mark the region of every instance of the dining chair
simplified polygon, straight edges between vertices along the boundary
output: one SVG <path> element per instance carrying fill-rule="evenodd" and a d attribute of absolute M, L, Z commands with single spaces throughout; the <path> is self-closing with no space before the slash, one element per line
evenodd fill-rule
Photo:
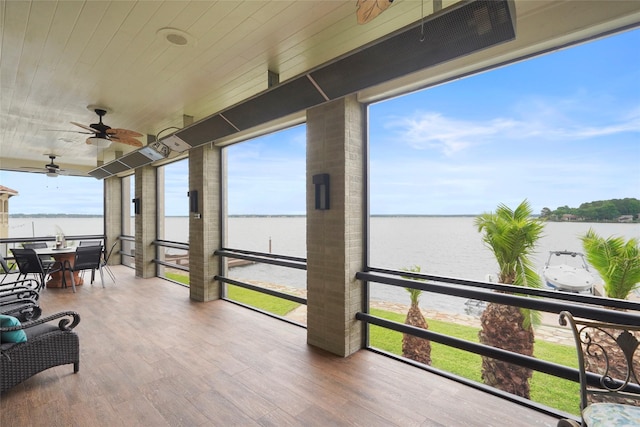
<path fill-rule="evenodd" d="M 39 255 L 44 268 L 47 269 L 53 268 L 56 263 L 55 259 L 49 255 Z M 24 243 L 22 248 L 29 249 L 45 249 L 49 246 L 44 242 L 32 242 L 30 243 Z"/>
<path fill-rule="evenodd" d="M 67 278 L 66 271 L 70 272 L 72 287 L 74 293 L 76 293 L 74 272 L 77 272 L 87 270 L 99 270 L 101 277 L 101 282 L 104 289 L 104 280 L 101 262 L 103 249 L 101 245 L 99 246 L 78 246 L 76 249 L 73 265 L 67 260 L 64 261 L 63 268 L 63 283 L 65 287 Z"/>
<path fill-rule="evenodd" d="M 102 245 L 102 241 L 100 240 L 82 240 L 79 242 L 79 246 L 97 246 Z M 95 279 L 95 270 L 92 270 L 91 275 L 91 283 L 93 283 Z M 113 278 L 112 272 L 108 271 L 112 278 Z M 104 254 L 103 252 L 103 256 L 104 258 Z"/>
<path fill-rule="evenodd" d="M 102 266 L 107 272 L 111 278 L 114 283 L 116 282 L 115 276 L 114 274 L 110 269 L 108 262 L 115 248 L 118 243 L 118 239 L 116 239 L 116 240 L 112 245 L 108 253 L 105 251 L 103 254 L 102 262 Z"/>
<path fill-rule="evenodd" d="M 34 249 L 23 249 L 15 248 L 11 250 L 20 273 L 18 278 L 22 277 L 26 278 L 30 274 L 34 274 L 39 281 L 40 290 L 44 285 L 46 276 L 54 272 L 62 270 L 62 266 L 59 262 L 55 261 L 51 263 L 44 264 Z"/>
<path fill-rule="evenodd" d="M 46 243 L 44 242 L 33 242 L 31 243 L 24 243 L 23 246 L 26 249 L 41 249 L 46 248 L 48 247 Z"/>
<path fill-rule="evenodd" d="M 19 279 L 20 272 L 14 268 L 15 264 L 11 266 L 9 266 L 6 259 L 0 254 L 0 267 L 1 267 L 3 271 L 3 275 L 1 281 L 0 279 L 0 284 L 3 283 L 8 278 L 14 275 L 18 275 L 17 279 L 18 277 Z"/>

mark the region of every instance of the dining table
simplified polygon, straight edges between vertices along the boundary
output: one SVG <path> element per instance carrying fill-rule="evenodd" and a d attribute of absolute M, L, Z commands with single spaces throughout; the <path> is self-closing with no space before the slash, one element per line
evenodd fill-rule
<path fill-rule="evenodd" d="M 65 265 L 65 261 L 67 261 L 73 266 L 74 264 L 76 249 L 73 245 L 68 247 L 52 247 L 35 249 L 35 252 L 41 257 L 51 256 L 56 261 L 60 263 L 60 265 Z M 46 284 L 46 288 L 60 288 L 65 286 L 65 283 L 63 279 L 63 270 L 53 272 L 49 275 L 50 277 Z M 83 284 L 83 280 L 78 271 L 74 272 L 64 271 L 66 275 L 66 284 L 71 285 L 71 274 L 74 274 L 75 285 L 78 286 Z"/>

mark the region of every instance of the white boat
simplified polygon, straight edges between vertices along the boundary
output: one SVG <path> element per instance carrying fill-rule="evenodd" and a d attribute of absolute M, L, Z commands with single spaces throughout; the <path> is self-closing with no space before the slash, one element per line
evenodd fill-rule
<path fill-rule="evenodd" d="M 578 293 L 593 294 L 596 280 L 590 271 L 587 263 L 582 253 L 569 251 L 550 251 L 549 256 L 542 273 L 544 279 L 547 287 L 561 291 Z"/>

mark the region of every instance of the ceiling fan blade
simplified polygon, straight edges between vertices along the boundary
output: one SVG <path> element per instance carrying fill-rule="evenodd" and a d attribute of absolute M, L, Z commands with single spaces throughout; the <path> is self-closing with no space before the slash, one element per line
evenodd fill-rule
<path fill-rule="evenodd" d="M 142 147 L 143 143 L 138 140 L 134 138 L 128 136 L 110 135 L 110 139 L 114 142 L 122 143 L 136 147 Z"/>
<path fill-rule="evenodd" d="M 369 22 L 375 18 L 390 6 L 393 0 L 358 0 L 357 4 L 357 8 L 356 12 L 358 24 L 365 24 Z"/>
<path fill-rule="evenodd" d="M 82 134 L 92 134 L 95 132 L 86 132 L 74 130 L 66 129 L 43 129 L 40 131 L 51 132 L 66 132 Z"/>
<path fill-rule="evenodd" d="M 92 133 L 98 133 L 98 131 L 94 129 L 89 126 L 75 122 L 72 121 L 71 124 L 78 126 L 91 132 Z"/>
<path fill-rule="evenodd" d="M 30 167 L 26 167 L 22 166 L 19 168 L 22 170 L 26 170 L 36 172 L 45 173 L 48 171 L 44 168 Z"/>
<path fill-rule="evenodd" d="M 125 129 L 115 128 L 111 128 L 106 131 L 106 133 L 111 136 L 116 136 L 120 138 L 123 137 L 129 137 L 131 138 L 140 137 L 144 136 L 142 134 L 131 130 Z"/>

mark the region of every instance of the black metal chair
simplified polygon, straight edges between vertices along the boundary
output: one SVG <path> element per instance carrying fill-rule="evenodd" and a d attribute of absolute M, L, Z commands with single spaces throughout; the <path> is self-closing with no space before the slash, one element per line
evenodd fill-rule
<path fill-rule="evenodd" d="M 8 264 L 6 259 L 0 254 L 0 267 L 1 267 L 3 271 L 3 275 L 1 281 L 0 279 L 0 284 L 4 283 L 5 280 L 10 277 L 13 276 L 17 275 L 16 279 L 19 278 L 20 272 L 15 268 L 15 264 L 11 265 L 11 266 Z"/>
<path fill-rule="evenodd" d="M 20 249 L 16 248 L 11 250 L 17 265 L 20 272 L 19 278 L 22 277 L 26 278 L 30 274 L 35 275 L 39 281 L 39 286 L 41 290 L 44 287 L 46 276 L 54 272 L 62 270 L 62 265 L 58 262 L 44 264 L 34 249 Z"/>
<path fill-rule="evenodd" d="M 39 255 L 44 268 L 47 269 L 53 268 L 56 263 L 52 256 L 46 255 Z M 29 249 L 45 249 L 49 246 L 44 242 L 32 242 L 30 243 L 24 243 L 22 248 Z"/>
<path fill-rule="evenodd" d="M 115 284 L 115 278 L 113 274 L 108 267 L 107 263 L 110 252 L 107 256 L 106 251 L 106 247 L 103 253 L 102 266 L 108 273 L 114 282 Z M 79 246 L 97 246 L 102 245 L 102 240 L 86 240 L 79 242 Z M 95 279 L 95 270 L 93 270 L 91 274 L 91 283 L 93 283 Z M 111 248 L 112 251 L 115 244 Z"/>
<path fill-rule="evenodd" d="M 102 267 L 105 269 L 115 284 L 116 280 L 114 273 L 110 270 L 108 263 L 109 260 L 115 248 L 118 243 L 117 239 L 112 245 L 108 253 L 105 251 L 103 255 L 102 263 Z"/>
<path fill-rule="evenodd" d="M 74 273 L 79 271 L 90 270 L 99 270 L 101 277 L 101 282 L 104 289 L 104 280 L 102 268 L 102 255 L 103 249 L 101 245 L 98 246 L 81 246 L 77 247 L 73 265 L 68 261 L 65 261 L 63 267 L 63 282 L 65 287 L 66 285 L 67 276 L 66 271 L 70 272 L 70 276 L 72 284 L 73 293 L 76 293 Z"/>
<path fill-rule="evenodd" d="M 48 247 L 46 243 L 42 242 L 33 242 L 31 243 L 25 243 L 23 244 L 23 248 L 28 249 L 43 249 Z"/>

